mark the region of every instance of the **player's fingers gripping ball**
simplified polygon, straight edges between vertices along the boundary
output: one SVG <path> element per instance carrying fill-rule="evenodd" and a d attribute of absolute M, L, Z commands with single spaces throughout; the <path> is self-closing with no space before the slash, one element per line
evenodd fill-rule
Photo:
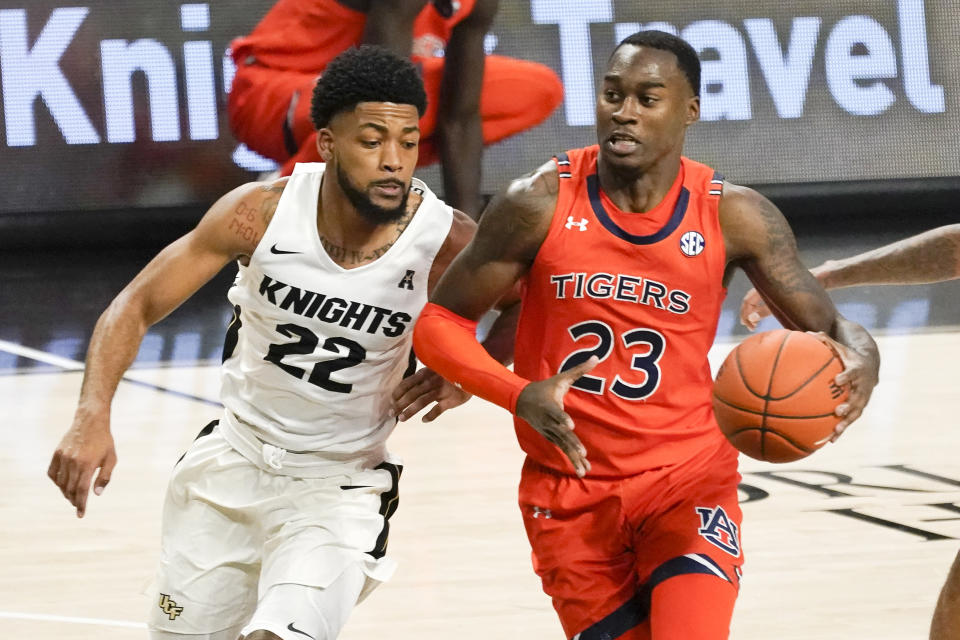
<path fill-rule="evenodd" d="M 848 398 L 849 388 L 835 385 L 834 379 L 844 368 L 842 362 L 830 348 L 813 336 L 803 332 L 781 329 L 757 334 L 746 339 L 729 354 L 717 373 L 713 395 L 713 406 L 720 429 L 735 447 L 750 457 L 771 462 L 788 462 L 806 457 L 829 441 L 840 419 L 833 411 Z"/>

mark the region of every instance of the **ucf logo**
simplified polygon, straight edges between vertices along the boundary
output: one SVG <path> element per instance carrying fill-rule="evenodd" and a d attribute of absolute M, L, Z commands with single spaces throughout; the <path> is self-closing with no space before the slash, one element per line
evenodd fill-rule
<path fill-rule="evenodd" d="M 698 533 L 711 543 L 734 557 L 740 557 L 740 551 L 737 525 L 729 519 L 722 507 L 718 505 L 714 508 L 696 507 L 696 511 L 700 517 L 701 523 Z"/>
<path fill-rule="evenodd" d="M 174 620 L 183 612 L 183 607 L 177 605 L 177 603 L 171 599 L 169 595 L 160 593 L 161 597 L 159 602 L 159 606 L 164 613 L 167 614 L 170 620 Z"/>

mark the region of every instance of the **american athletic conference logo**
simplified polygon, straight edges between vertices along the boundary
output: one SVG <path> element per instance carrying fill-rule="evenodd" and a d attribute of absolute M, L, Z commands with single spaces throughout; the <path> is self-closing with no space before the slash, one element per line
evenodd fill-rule
<path fill-rule="evenodd" d="M 686 256 L 691 257 L 699 255 L 705 249 L 705 240 L 702 234 L 696 231 L 688 231 L 681 236 L 679 244 L 681 250 Z"/>
<path fill-rule="evenodd" d="M 726 552 L 735 557 L 740 557 L 740 545 L 738 537 L 738 527 L 727 515 L 723 508 L 719 505 L 713 508 L 703 507 L 695 507 L 696 511 L 700 518 L 701 525 L 697 532 L 709 542 Z"/>

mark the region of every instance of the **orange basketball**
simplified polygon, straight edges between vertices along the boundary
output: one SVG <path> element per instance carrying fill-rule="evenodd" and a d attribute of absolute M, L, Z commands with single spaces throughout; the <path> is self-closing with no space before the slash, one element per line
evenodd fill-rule
<path fill-rule="evenodd" d="M 834 413 L 835 408 L 848 397 L 848 388 L 835 385 L 833 378 L 845 368 L 832 350 L 813 336 L 803 332 L 782 329 L 758 334 L 746 339 L 729 354 L 717 373 L 713 394 L 714 411 L 721 430 L 736 448 L 753 458 L 773 462 L 788 462 L 806 457 L 827 442 L 840 419 Z"/>

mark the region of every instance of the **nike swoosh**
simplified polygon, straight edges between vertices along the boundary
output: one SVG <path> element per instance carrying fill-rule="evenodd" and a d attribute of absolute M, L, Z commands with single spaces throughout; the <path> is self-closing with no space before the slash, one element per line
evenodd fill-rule
<path fill-rule="evenodd" d="M 290 254 L 299 254 L 303 252 L 297 251 L 290 251 L 278 249 L 276 243 L 271 247 L 270 252 L 277 255 Z"/>
<path fill-rule="evenodd" d="M 299 634 L 306 636 L 312 640 L 316 640 L 313 636 L 309 634 L 294 627 L 292 621 L 287 628 L 292 631 Z"/>
<path fill-rule="evenodd" d="M 343 490 L 349 490 L 363 488 L 371 488 L 371 486 L 369 485 L 343 485 L 339 487 Z M 832 438 L 832 433 L 831 436 Z"/>

